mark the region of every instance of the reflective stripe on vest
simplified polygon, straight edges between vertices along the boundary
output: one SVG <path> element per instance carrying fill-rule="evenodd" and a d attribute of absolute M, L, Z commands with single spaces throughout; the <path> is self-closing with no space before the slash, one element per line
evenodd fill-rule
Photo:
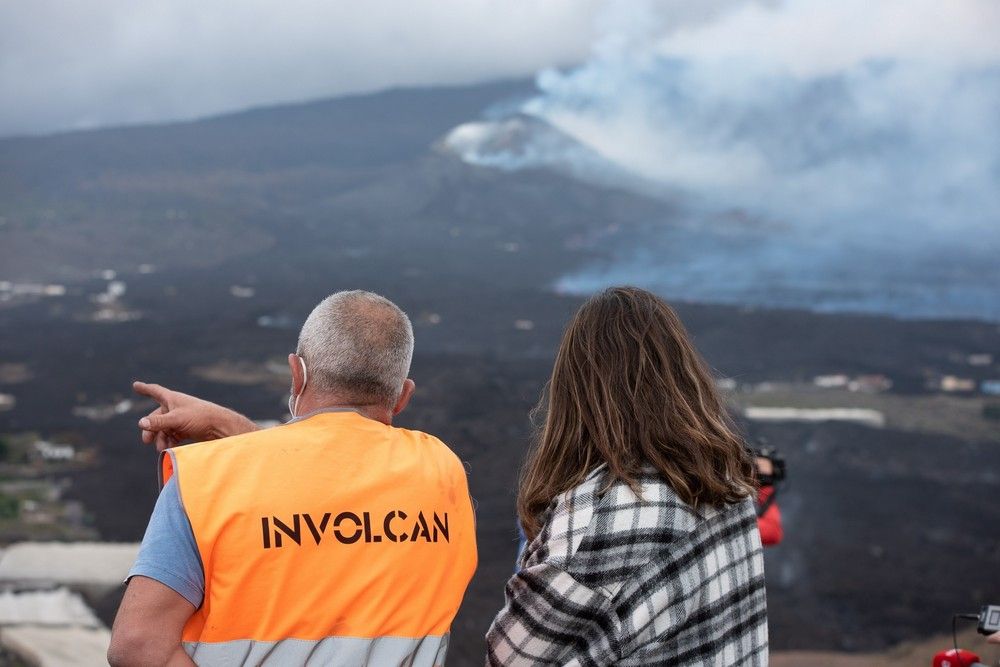
<path fill-rule="evenodd" d="M 190 521 L 206 574 L 204 602 L 185 626 L 182 639 L 188 652 L 199 664 L 239 664 L 434 665 L 443 663 L 449 629 L 476 565 L 474 519 L 464 466 L 442 442 L 423 433 L 390 427 L 352 412 L 321 413 L 299 422 L 223 440 L 175 448 L 162 458 L 162 481 L 176 477 L 180 498 Z"/>
<path fill-rule="evenodd" d="M 258 665 L 282 667 L 294 665 L 333 667 L 352 667 L 358 665 L 443 665 L 448 644 L 448 635 L 418 639 L 395 637 L 379 637 L 374 639 L 337 637 L 318 640 L 286 639 L 279 642 L 264 642 L 247 640 L 213 643 L 185 643 L 186 652 L 199 665 Z"/>

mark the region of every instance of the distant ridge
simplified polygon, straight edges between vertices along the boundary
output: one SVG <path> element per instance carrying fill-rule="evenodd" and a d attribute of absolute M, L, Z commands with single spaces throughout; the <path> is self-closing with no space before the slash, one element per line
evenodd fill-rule
<path fill-rule="evenodd" d="M 25 187 L 32 189 L 55 179 L 93 174 L 94 170 L 121 169 L 145 171 L 178 169 L 235 167 L 254 170 L 317 163 L 348 167 L 370 167 L 408 159 L 423 153 L 434 140 L 458 123 L 478 117 L 485 108 L 503 98 L 529 93 L 532 85 L 526 81 L 504 81 L 459 87 L 397 88 L 380 92 L 250 109 L 196 120 L 106 128 L 0 139 L 0 173 L 4 176 L 0 194 Z"/>
<path fill-rule="evenodd" d="M 39 133 L 0 135 L 0 145 L 9 142 L 19 142 L 54 139 L 76 135 L 87 135 L 137 131 L 220 122 L 242 118 L 263 118 L 296 110 L 321 110 L 325 107 L 333 108 L 342 105 L 355 105 L 366 106 L 372 103 L 378 104 L 385 100 L 406 99 L 413 95 L 465 97 L 467 93 L 482 93 L 489 103 L 507 95 L 517 96 L 529 94 L 535 90 L 532 79 L 500 79 L 481 83 L 420 86 L 397 86 L 371 91 L 258 105 L 199 116 L 158 121 L 115 124 L 104 126 L 65 129 Z"/>

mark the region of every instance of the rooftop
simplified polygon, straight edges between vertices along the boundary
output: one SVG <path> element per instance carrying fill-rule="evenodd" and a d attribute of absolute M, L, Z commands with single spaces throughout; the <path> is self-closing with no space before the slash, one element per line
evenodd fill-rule
<path fill-rule="evenodd" d="M 138 544 L 85 542 L 68 543 L 46 542 L 23 542 L 11 546 L 0 554 L 0 581 L 15 582 L 48 582 L 64 584 L 93 584 L 115 586 L 123 581 L 138 552 Z"/>

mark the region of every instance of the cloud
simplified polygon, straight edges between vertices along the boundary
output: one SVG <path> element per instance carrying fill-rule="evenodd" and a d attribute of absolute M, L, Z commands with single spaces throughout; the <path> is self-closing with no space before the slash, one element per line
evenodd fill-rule
<path fill-rule="evenodd" d="M 529 75 L 545 65 L 578 63 L 589 49 L 597 0 L 551 0 L 519 3 L 500 0 L 441 0 L 434 2 L 371 0 L 363 3 L 316 0 L 213 2 L 202 0 L 89 0 L 85 2 L 36 0 L 0 4 L 0 135 L 46 132 L 58 129 L 189 118 L 252 106 L 378 89 L 398 85 L 448 84 Z"/>
<path fill-rule="evenodd" d="M 789 0 L 772 6 L 745 4 L 714 23 L 683 31 L 658 41 L 653 47 L 659 55 L 722 62 L 746 61 L 778 67 L 800 76 L 832 74 L 868 61 L 887 58 L 920 60 L 944 66 L 990 64 L 1000 59 L 1000 43 L 996 32 L 1000 25 L 1000 4 L 990 0 L 952 0 L 944 3 L 933 0 L 885 0 L 874 3 L 863 0 L 840 0 L 834 4 L 811 0 Z"/>

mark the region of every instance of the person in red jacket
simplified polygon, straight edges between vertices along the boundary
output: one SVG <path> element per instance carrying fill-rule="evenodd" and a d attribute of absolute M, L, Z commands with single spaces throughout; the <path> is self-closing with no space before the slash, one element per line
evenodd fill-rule
<path fill-rule="evenodd" d="M 783 537 L 783 530 L 780 510 L 776 501 L 776 490 L 774 485 L 776 481 L 775 466 L 772 458 L 768 454 L 768 450 L 763 450 L 756 458 L 756 463 L 760 485 L 758 492 L 757 503 L 758 526 L 763 546 L 771 546 L 779 544 Z"/>

